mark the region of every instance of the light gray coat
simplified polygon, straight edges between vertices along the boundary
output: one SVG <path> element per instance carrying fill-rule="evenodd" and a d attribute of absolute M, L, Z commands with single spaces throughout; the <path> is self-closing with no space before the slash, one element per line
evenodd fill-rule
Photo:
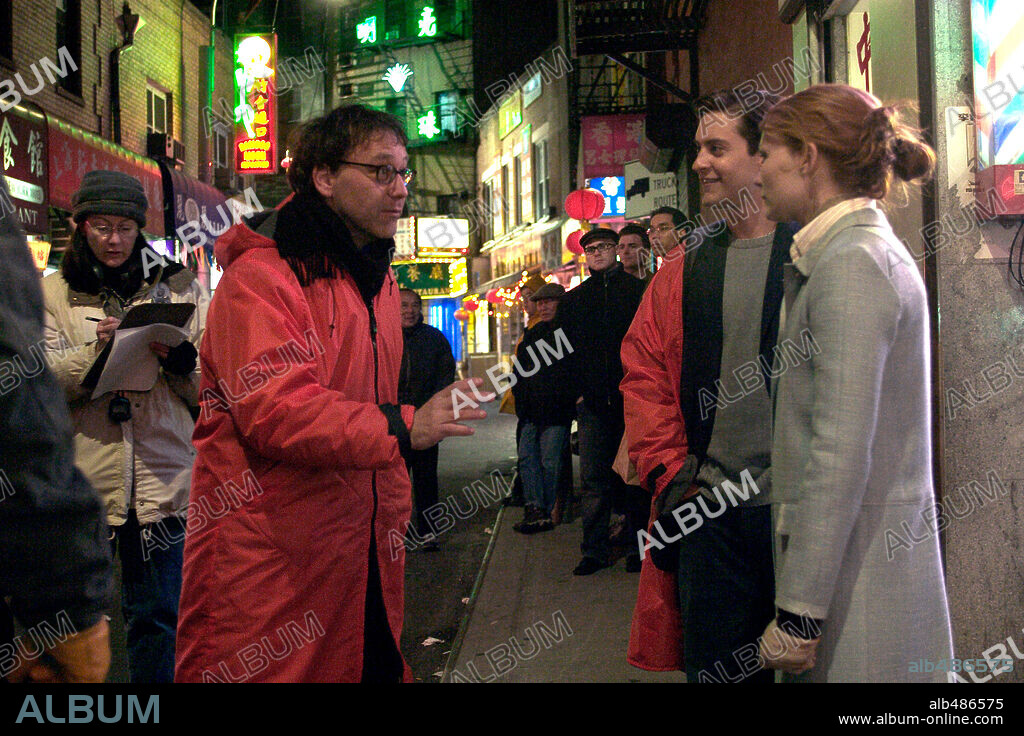
<path fill-rule="evenodd" d="M 776 546 L 776 603 L 781 609 L 825 620 L 815 668 L 801 676 L 782 679 L 805 681 L 945 681 L 946 672 L 912 672 L 917 659 L 939 660 L 953 656 L 948 606 L 935 521 L 932 478 L 929 321 L 923 279 L 879 209 L 867 208 L 845 215 L 794 265 L 787 265 L 780 345 L 805 345 L 807 350 L 777 352 L 775 373 L 784 359 L 788 367 L 774 382 L 773 506 Z"/>

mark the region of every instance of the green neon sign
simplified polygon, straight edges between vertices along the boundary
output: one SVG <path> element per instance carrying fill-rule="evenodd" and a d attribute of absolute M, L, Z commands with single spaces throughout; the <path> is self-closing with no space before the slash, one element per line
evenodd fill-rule
<path fill-rule="evenodd" d="M 424 7 L 419 20 L 419 37 L 434 37 L 437 33 L 437 21 L 433 7 Z"/>
<path fill-rule="evenodd" d="M 437 126 L 437 121 L 433 109 L 424 115 L 417 119 L 418 132 L 421 137 L 432 139 L 442 132 Z"/>
<path fill-rule="evenodd" d="M 370 16 L 358 24 L 356 29 L 357 35 L 357 39 L 360 44 L 369 44 L 376 43 L 377 39 L 377 16 Z"/>

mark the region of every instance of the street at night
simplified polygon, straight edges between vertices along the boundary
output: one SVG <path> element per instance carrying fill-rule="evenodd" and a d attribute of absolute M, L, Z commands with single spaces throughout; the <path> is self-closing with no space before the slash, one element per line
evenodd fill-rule
<path fill-rule="evenodd" d="M 335 720 L 322 709 L 342 705 L 313 684 L 407 684 L 385 709 L 458 728 L 533 714 L 526 697 L 501 685 L 578 686 L 544 702 L 543 718 L 592 716 L 643 701 L 578 697 L 582 686 L 636 684 L 658 701 L 642 708 L 677 727 L 698 707 L 716 727 L 749 726 L 790 709 L 810 726 L 1008 725 L 1015 721 L 1005 686 L 1024 682 L 1023 437 L 1024 415 L 1024 2 L 995 0 L 0 0 L 0 683 L 0 722 L 185 724 L 198 712 L 257 719 L 255 704 Z M 990 697 L 952 697 L 946 684 L 988 684 Z M 465 699 L 453 684 L 500 686 Z M 724 687 L 751 684 L 739 708 Z M 809 702 L 799 683 L 828 683 Z"/>

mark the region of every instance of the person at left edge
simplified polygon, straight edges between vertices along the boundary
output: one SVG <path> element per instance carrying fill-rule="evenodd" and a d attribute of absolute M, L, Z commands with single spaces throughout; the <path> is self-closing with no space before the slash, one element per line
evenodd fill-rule
<path fill-rule="evenodd" d="M 122 579 L 121 602 L 126 622 L 129 672 L 132 682 L 172 682 L 185 519 L 194 452 L 190 439 L 194 424 L 189 408 L 197 405 L 199 382 L 196 359 L 209 301 L 208 294 L 189 270 L 176 263 L 167 263 L 149 248 L 141 230 L 146 221 L 147 200 L 140 181 L 117 171 L 96 170 L 86 173 L 73 199 L 73 217 L 76 227 L 59 272 L 42 279 L 46 310 L 46 341 L 54 373 L 66 392 L 75 433 L 76 463 L 103 498 L 113 546 L 121 557 Z M 151 390 L 107 393 L 93 399 L 81 381 L 127 311 L 142 303 L 192 303 L 197 307 L 186 326 L 190 338 L 173 349 L 155 342 L 150 345 L 162 368 Z"/>
<path fill-rule="evenodd" d="M 37 270 L 14 216 L 6 216 L 9 199 L 5 177 L 0 177 L 0 298 L 0 435 L 4 438 L 0 445 L 0 652 L 0 677 L 12 682 L 103 682 L 110 664 L 109 628 L 104 615 L 113 583 L 109 547 L 100 499 L 74 462 L 72 426 L 63 391 L 39 355 L 38 346 L 43 334 L 43 301 Z M 73 631 L 50 645 L 48 652 L 52 659 L 23 657 L 14 647 L 12 612 L 28 631 L 48 624 L 62 630 L 68 618 Z M 32 654 L 41 654 L 39 646 L 31 648 Z"/>
<path fill-rule="evenodd" d="M 492 401 L 493 394 L 476 394 L 481 379 L 452 383 L 419 408 L 397 404 L 402 345 L 399 290 L 389 265 L 395 234 L 411 180 L 404 127 L 393 115 L 348 104 L 310 122 L 302 132 L 287 175 L 295 194 L 277 210 L 259 213 L 220 236 L 215 251 L 225 270 L 214 299 L 200 356 L 204 379 L 200 415 L 193 438 L 198 452 L 194 472 L 179 621 L 176 680 L 184 682 L 395 682 L 412 679 L 398 649 L 403 619 L 404 533 L 411 514 L 411 490 L 403 455 L 430 447 L 445 437 L 474 433 L 458 420 L 486 418 L 486 412 L 465 400 Z M 228 484 L 249 490 L 226 511 L 222 498 Z"/>
<path fill-rule="evenodd" d="M 402 325 L 404 349 L 399 380 L 399 404 L 412 404 L 417 409 L 455 380 L 455 362 L 450 343 L 440 330 L 424 322 L 422 314 L 422 299 L 416 291 L 404 287 L 400 292 Z M 437 535 L 424 513 L 438 502 L 438 468 L 439 444 L 422 450 L 412 450 L 407 460 L 407 466 L 413 486 L 413 496 L 416 520 L 414 527 L 417 542 L 423 551 L 435 551 L 439 549 Z"/>

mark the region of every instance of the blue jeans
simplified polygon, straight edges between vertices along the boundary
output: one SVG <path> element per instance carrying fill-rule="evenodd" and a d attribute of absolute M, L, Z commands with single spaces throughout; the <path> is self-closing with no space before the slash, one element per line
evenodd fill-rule
<path fill-rule="evenodd" d="M 611 549 L 609 538 L 610 515 L 613 499 L 625 484 L 612 468 L 625 427 L 613 417 L 609 418 L 596 414 L 582 403 L 577 406 L 578 414 L 579 449 L 583 490 L 582 498 L 583 540 L 581 547 L 583 555 L 601 562 L 608 562 Z"/>
<path fill-rule="evenodd" d="M 129 671 L 132 683 L 172 683 L 174 676 L 175 642 L 179 598 L 181 589 L 185 524 L 185 519 L 170 518 L 140 527 L 135 511 L 131 510 L 124 525 L 112 528 L 112 551 L 119 550 L 122 568 L 122 605 L 126 628 Z"/>
<path fill-rule="evenodd" d="M 568 438 L 569 428 L 565 426 L 549 425 L 544 426 L 526 422 L 523 427 L 518 446 L 519 462 L 519 472 L 522 478 L 525 500 L 527 504 L 538 507 L 549 516 L 554 506 L 562 473 L 563 448 Z"/>

